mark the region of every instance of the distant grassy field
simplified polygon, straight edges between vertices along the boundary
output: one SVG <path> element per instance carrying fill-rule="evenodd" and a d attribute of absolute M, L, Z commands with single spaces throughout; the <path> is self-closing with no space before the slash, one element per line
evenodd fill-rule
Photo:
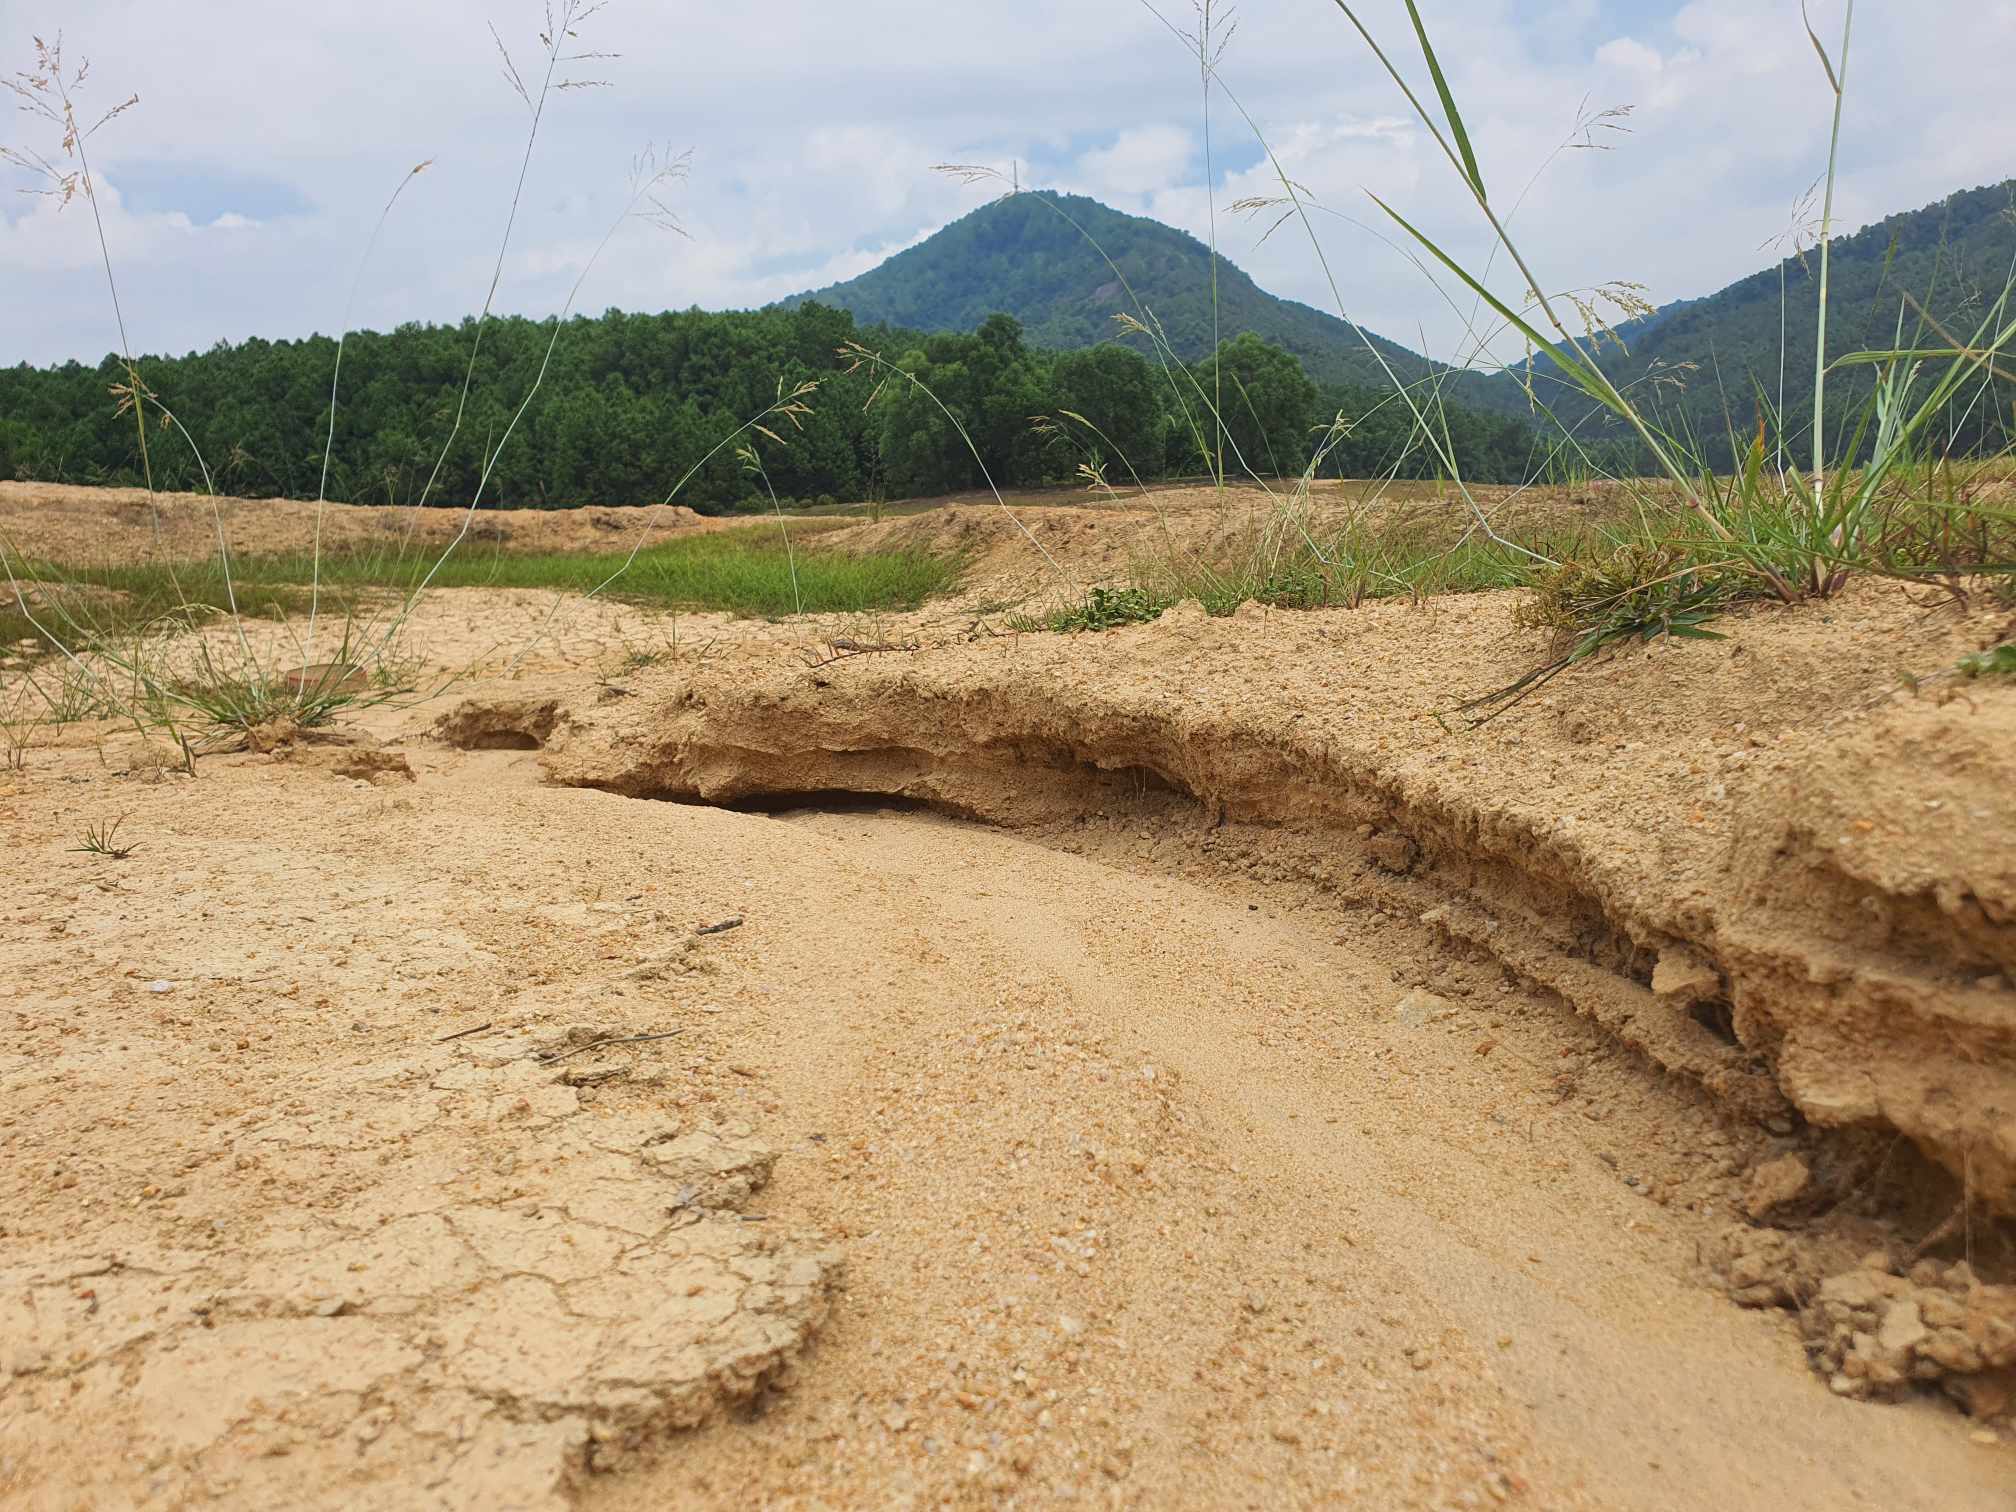
<path fill-rule="evenodd" d="M 788 551 L 774 530 L 754 529 L 680 538 L 643 550 L 627 566 L 621 553 L 523 553 L 457 550 L 433 577 L 433 586 L 547 589 L 585 593 L 607 582 L 604 592 L 622 600 L 671 608 L 720 611 L 751 616 L 913 609 L 951 584 L 960 569 L 956 561 L 907 551 L 848 555 L 809 549 L 799 526 Z M 416 583 L 434 562 L 341 556 L 324 559 L 321 581 L 341 587 L 405 589 Z M 306 583 L 311 562 L 305 558 L 248 562 L 247 569 L 262 582 Z"/>
<path fill-rule="evenodd" d="M 585 592 L 603 585 L 605 595 L 644 605 L 754 616 L 908 610 L 951 585 L 961 566 L 956 560 L 912 552 L 841 554 L 811 549 L 822 528 L 799 525 L 788 550 L 775 530 L 762 527 L 677 538 L 639 552 L 627 565 L 624 553 L 517 553 L 467 542 L 435 570 L 431 586 L 514 588 Z M 37 619 L 68 640 L 128 635 L 168 615 L 192 609 L 226 611 L 234 599 L 241 613 L 269 616 L 304 612 L 314 576 L 313 558 L 304 554 L 234 558 L 229 584 L 218 563 L 93 565 L 17 560 L 12 565 Z M 320 570 L 326 608 L 360 594 L 411 591 L 435 566 L 439 553 L 325 552 Z M 10 646 L 40 637 L 10 588 L 0 582 L 0 642 Z"/>

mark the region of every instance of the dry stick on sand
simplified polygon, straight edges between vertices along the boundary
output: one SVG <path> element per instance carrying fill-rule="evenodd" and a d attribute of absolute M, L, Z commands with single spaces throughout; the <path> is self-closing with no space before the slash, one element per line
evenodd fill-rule
<path fill-rule="evenodd" d="M 683 1033 L 683 1028 L 669 1031 L 631 1036 L 603 1038 L 562 1052 L 534 1057 L 544 1063 L 554 1063 L 591 1050 L 610 1046 L 668 1039 Z"/>
<path fill-rule="evenodd" d="M 486 1023 L 440 1037 L 435 1043 L 445 1043 L 479 1033 L 494 1027 L 494 1021 Z"/>
<path fill-rule="evenodd" d="M 832 654 L 824 658 L 806 661 L 808 668 L 815 669 L 842 660 L 864 655 L 887 653 L 912 653 L 922 650 L 921 643 L 913 641 L 902 643 L 866 643 L 846 638 L 839 638 L 827 643 Z"/>

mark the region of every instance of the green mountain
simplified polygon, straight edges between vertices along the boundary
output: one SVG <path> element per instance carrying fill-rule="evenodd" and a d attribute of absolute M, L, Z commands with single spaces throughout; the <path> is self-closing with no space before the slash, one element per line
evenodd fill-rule
<path fill-rule="evenodd" d="M 1206 243 L 1155 220 L 1123 214 L 1089 198 L 1043 191 L 1018 194 L 986 205 L 852 280 L 794 297 L 786 305 L 813 301 L 851 311 L 863 324 L 881 323 L 925 331 L 972 331 L 997 311 L 1015 316 L 1031 345 L 1063 350 L 1088 347 L 1123 334 L 1113 316 L 1139 314 L 1128 288 L 1159 323 L 1177 355 L 1188 362 L 1206 355 L 1212 347 L 1212 257 Z M 1342 319 L 1268 293 L 1221 255 L 1217 261 L 1218 329 L 1224 340 L 1248 331 L 1296 355 L 1316 382 L 1385 387 L 1389 381 L 1356 332 Z M 1437 363 L 1376 335 L 1373 340 L 1395 372 L 1410 380 L 1441 368 Z M 1491 394 L 1500 408 L 1525 401 L 1508 389 Z M 1146 351 L 1147 343 L 1137 335 L 1128 343 Z"/>
<path fill-rule="evenodd" d="M 1657 412 L 1669 430 L 1691 432 L 1715 465 L 1724 467 L 1755 436 L 1760 409 L 1780 410 L 1782 353 L 1782 433 L 1798 458 L 1809 456 L 1819 265 L 1810 249 L 1707 296 L 1673 303 L 1617 329 L 1618 342 L 1604 341 L 1600 365 L 1635 402 Z M 1949 344 L 1908 302 L 1913 299 L 1954 338 L 1969 343 L 2016 270 L 2016 179 L 1958 193 L 1917 210 L 1896 214 L 1833 242 L 1830 260 L 1829 357 L 1901 346 L 1937 347 Z M 2016 384 L 1985 380 L 1970 386 L 1942 437 L 1956 452 L 1992 449 L 2008 444 Z M 1624 428 L 1567 385 L 1545 353 L 1532 363 L 1536 392 L 1585 438 L 1620 438 Z M 1829 377 L 1828 422 L 1830 455 L 1846 444 L 1873 381 L 1870 367 L 1848 367 Z M 1516 390 L 1519 379 L 1509 373 L 1489 381 L 1502 394 Z M 2016 299 L 2002 319 L 2016 318 Z"/>

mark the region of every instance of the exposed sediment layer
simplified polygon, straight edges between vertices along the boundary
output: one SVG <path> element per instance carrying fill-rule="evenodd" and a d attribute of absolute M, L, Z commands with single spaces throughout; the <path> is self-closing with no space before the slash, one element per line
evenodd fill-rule
<path fill-rule="evenodd" d="M 1829 608 L 1725 622 L 1726 643 L 1657 643 L 1574 673 L 1511 715 L 1474 731 L 1444 713 L 1454 693 L 1517 677 L 1538 649 L 1512 629 L 1502 597 L 1215 621 L 1186 606 L 1145 627 L 1098 637 L 995 637 L 812 667 L 772 645 L 661 672 L 618 706 L 584 709 L 544 758 L 553 780 L 652 797 L 735 805 L 837 794 L 886 795 L 1017 828 L 1067 825 L 1104 813 L 1184 825 L 1252 866 L 1414 909 L 1422 919 L 1562 997 L 1651 1058 L 1757 1117 L 1902 1133 L 1993 1209 L 2016 1209 L 2016 688 L 1970 685 L 1962 697 L 1898 692 L 1900 672 L 1932 673 L 1995 633 L 1983 615 L 1926 615 L 1894 593 L 1873 589 Z"/>

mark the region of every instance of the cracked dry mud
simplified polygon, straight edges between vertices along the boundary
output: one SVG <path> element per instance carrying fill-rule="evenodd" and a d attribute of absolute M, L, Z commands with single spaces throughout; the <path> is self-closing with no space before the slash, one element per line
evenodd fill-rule
<path fill-rule="evenodd" d="M 1531 658 L 1497 599 L 1204 623 L 1188 613 L 1112 637 L 963 639 L 973 615 L 922 614 L 876 637 L 926 648 L 810 669 L 801 653 L 849 625 L 706 626 L 712 649 L 598 685 L 588 669 L 626 635 L 617 608 L 584 608 L 516 681 L 474 679 L 455 699 L 364 716 L 349 743 L 205 758 L 192 781 L 114 728 L 67 730 L 0 787 L 10 886 L 0 918 L 0 1503 L 10 1507 L 1157 1507 L 1998 1509 L 2012 1500 L 2008 1182 L 2011 1013 L 2009 690 L 1892 699 L 1893 671 L 1941 666 L 1996 625 L 1851 594 L 1825 614 L 1729 620 L 1730 645 L 1666 646 L 1578 672 L 1574 691 L 1465 739 L 1440 732 L 1422 667 L 1471 659 L 1481 684 Z M 414 626 L 433 651 L 486 648 L 546 619 L 532 596 L 442 593 Z M 140 849 L 120 863 L 73 853 L 82 825 L 117 812 Z M 1083 520 L 1035 521 L 1060 550 Z"/>
<path fill-rule="evenodd" d="M 823 1317 L 838 1257 L 829 1249 L 744 1220 L 777 1155 L 740 1123 L 686 1127 L 648 1096 L 664 1079 L 589 1027 L 554 1040 L 510 1031 L 297 1070 L 277 1096 L 250 1095 L 251 1108 L 209 1106 L 172 1058 L 70 1054 L 10 1070 L 11 1107 L 32 1119 L 52 1100 L 121 1102 L 111 1128 L 143 1123 L 165 1148 L 119 1151 L 155 1176 L 120 1204 L 149 1214 L 37 1235 L 11 1225 L 0 1281 L 0 1369 L 5 1375 L 8 1468 L 42 1467 L 22 1488 L 51 1505 L 107 1505 L 561 1507 L 578 1479 L 761 1389 Z M 202 1015 L 218 1034 L 203 974 L 160 995 L 117 983 L 114 1012 L 139 1015 L 152 1000 Z M 58 1192 L 76 1191 L 73 1170 L 100 1175 L 107 1142 L 87 1154 L 58 1156 L 41 1172 Z M 539 1009 L 520 996 L 519 1020 L 595 1011 L 602 992 L 558 991 Z M 474 952 L 444 934 L 443 970 Z"/>

